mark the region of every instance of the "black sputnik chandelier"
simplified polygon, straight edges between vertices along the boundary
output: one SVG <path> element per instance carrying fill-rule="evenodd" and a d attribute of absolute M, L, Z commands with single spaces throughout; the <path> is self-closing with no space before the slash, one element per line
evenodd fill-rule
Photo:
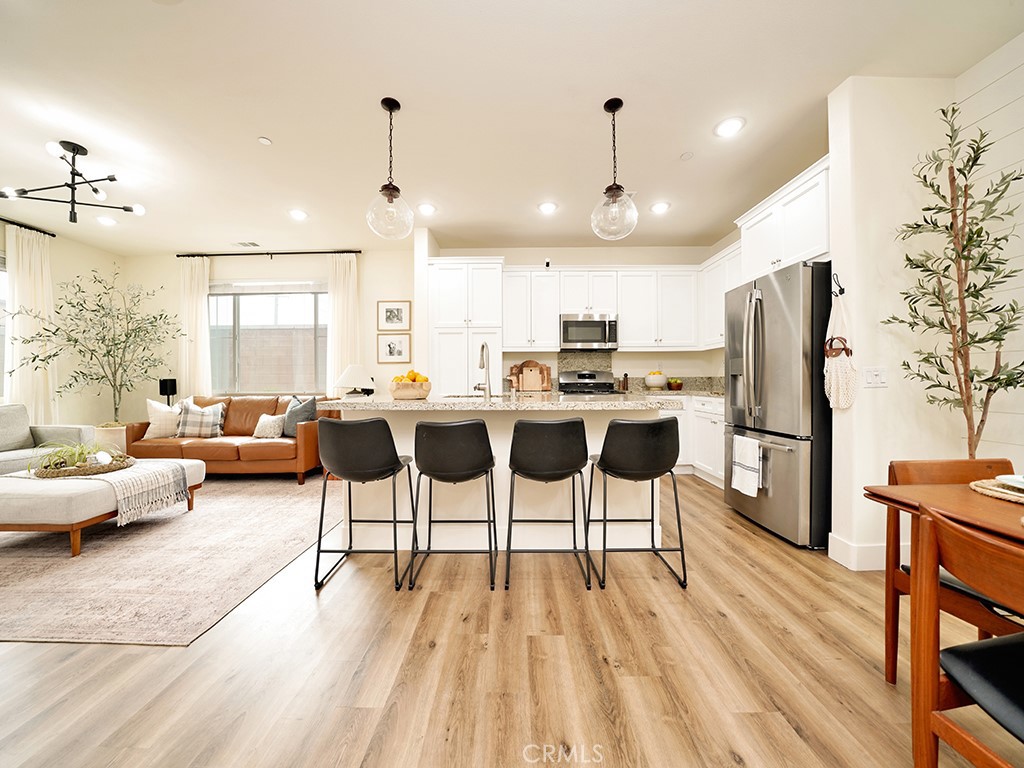
<path fill-rule="evenodd" d="M 88 150 L 80 144 L 67 140 L 58 142 L 47 142 L 46 149 L 48 153 L 64 162 L 68 166 L 70 173 L 69 182 L 30 189 L 7 187 L 0 188 L 0 198 L 13 199 L 38 200 L 70 205 L 69 222 L 78 223 L 77 207 L 82 206 L 119 210 L 141 216 L 145 214 L 145 208 L 139 204 L 123 206 L 105 204 L 107 193 L 96 185 L 116 181 L 116 176 L 110 175 L 88 180 L 77 167 L 78 158 L 88 155 Z M 35 194 L 64 188 L 68 189 L 70 193 L 69 199 L 39 196 Z M 87 187 L 98 202 L 84 202 L 78 199 L 77 190 L 83 186 Z"/>

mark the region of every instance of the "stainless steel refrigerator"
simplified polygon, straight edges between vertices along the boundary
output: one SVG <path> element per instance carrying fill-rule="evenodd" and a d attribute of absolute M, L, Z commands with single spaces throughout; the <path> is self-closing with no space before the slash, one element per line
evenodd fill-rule
<path fill-rule="evenodd" d="M 727 292 L 725 307 L 725 362 L 726 384 L 725 413 L 725 502 L 740 513 L 798 546 L 825 548 L 831 521 L 831 412 L 824 390 L 823 379 L 825 335 L 831 303 L 829 262 L 789 266 Z M 735 435 L 757 439 L 760 447 L 760 485 L 754 498 L 732 488 L 733 443 Z"/>

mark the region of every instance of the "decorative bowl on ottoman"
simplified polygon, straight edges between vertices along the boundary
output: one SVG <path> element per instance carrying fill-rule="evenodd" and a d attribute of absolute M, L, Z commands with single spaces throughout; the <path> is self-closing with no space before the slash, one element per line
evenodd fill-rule
<path fill-rule="evenodd" d="M 648 389 L 665 389 L 667 382 L 667 376 L 659 372 L 660 373 L 654 373 L 648 374 L 645 378 L 645 383 Z"/>
<path fill-rule="evenodd" d="M 431 382 L 395 382 L 393 381 L 389 383 L 388 388 L 391 395 L 395 400 L 419 400 L 426 399 L 430 391 L 432 386 Z"/>

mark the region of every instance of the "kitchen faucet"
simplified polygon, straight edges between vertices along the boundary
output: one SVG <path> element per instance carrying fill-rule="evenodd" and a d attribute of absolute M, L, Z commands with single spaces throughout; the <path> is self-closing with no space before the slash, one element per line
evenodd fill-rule
<path fill-rule="evenodd" d="M 486 340 L 481 346 L 479 364 L 479 368 L 484 371 L 484 378 L 483 382 L 474 386 L 474 391 L 483 391 L 485 401 L 489 402 L 491 398 L 491 393 L 489 375 L 489 348 Z"/>

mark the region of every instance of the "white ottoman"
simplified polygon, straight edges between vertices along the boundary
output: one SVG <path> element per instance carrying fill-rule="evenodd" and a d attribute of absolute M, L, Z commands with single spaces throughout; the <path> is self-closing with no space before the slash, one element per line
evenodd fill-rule
<path fill-rule="evenodd" d="M 81 552 L 81 529 L 117 517 L 117 501 L 113 487 L 102 480 L 87 477 L 46 480 L 20 477 L 0 476 L 0 531 L 38 531 L 69 532 L 72 558 Z M 206 469 L 204 461 L 192 459 L 160 459 L 160 463 L 172 461 L 185 467 L 188 490 L 187 510 L 193 510 L 195 491 L 200 488 L 205 478 Z M 137 459 L 140 464 L 149 460 Z"/>

